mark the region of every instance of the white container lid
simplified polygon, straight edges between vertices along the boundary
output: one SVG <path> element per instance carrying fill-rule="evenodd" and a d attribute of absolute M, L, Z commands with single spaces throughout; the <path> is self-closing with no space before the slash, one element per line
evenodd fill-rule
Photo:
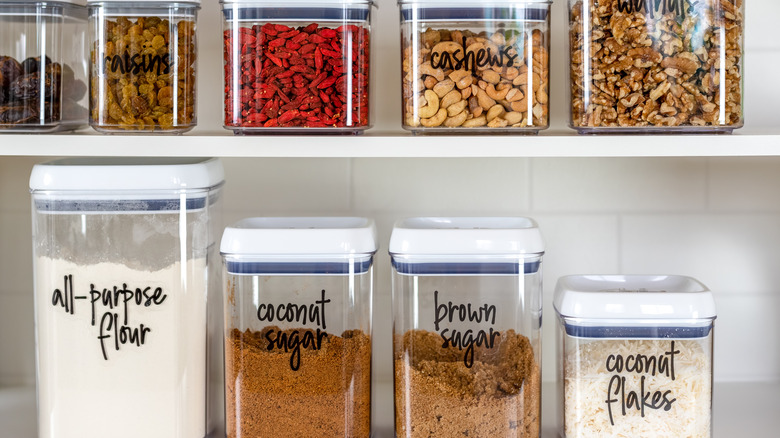
<path fill-rule="evenodd" d="M 321 0 L 317 1 L 307 0 L 286 0 L 282 1 L 278 0 L 219 0 L 223 4 L 244 4 L 248 6 L 270 6 L 298 7 L 313 8 L 332 7 L 336 6 L 340 7 L 346 5 L 374 5 L 374 0 Z"/>
<path fill-rule="evenodd" d="M 176 3 L 185 4 L 193 4 L 200 5 L 202 0 L 87 0 L 87 4 L 104 3 L 121 3 L 125 4 L 140 3 L 147 3 L 170 4 Z"/>
<path fill-rule="evenodd" d="M 553 0 L 489 0 L 485 1 L 465 0 L 398 0 L 398 4 L 401 6 L 413 5 L 425 8 L 429 7 L 444 8 L 455 6 L 460 7 L 466 6 L 474 8 L 483 8 L 517 6 L 530 3 L 551 4 Z"/>
<path fill-rule="evenodd" d="M 633 321 L 637 324 L 648 324 L 659 320 L 680 321 L 705 320 L 710 321 L 716 317 L 716 310 L 713 296 L 707 287 L 695 279 L 683 276 L 596 275 L 568 276 L 559 279 L 556 288 L 553 303 L 556 312 L 562 317 L 579 319 L 583 323 L 614 320 Z"/>
<path fill-rule="evenodd" d="M 64 191 L 85 192 L 152 191 L 161 190 L 208 189 L 220 185 L 224 180 L 224 171 L 220 160 L 214 158 L 69 158 L 35 165 L 30 178 L 30 188 L 32 192 Z"/>
<path fill-rule="evenodd" d="M 39 3 L 54 4 L 70 4 L 78 6 L 85 6 L 88 0 L 56 0 L 52 1 L 38 0 L 0 0 L 0 5 L 12 3 L 17 4 L 23 3 L 35 4 Z"/>
<path fill-rule="evenodd" d="M 396 223 L 391 236 L 389 247 L 390 255 L 419 256 L 435 255 L 442 256 L 521 255 L 536 254 L 540 255 L 544 253 L 544 243 L 537 224 L 531 219 L 520 217 L 496 217 L 488 218 L 466 217 L 452 218 L 430 217 L 404 219 Z"/>
<path fill-rule="evenodd" d="M 374 221 L 368 218 L 350 217 L 279 217 L 277 218 L 253 218 L 245 219 L 225 229 L 222 239 L 220 251 L 223 255 L 250 256 L 270 256 L 317 255 L 344 256 L 375 253 L 378 247 L 378 240 Z"/>

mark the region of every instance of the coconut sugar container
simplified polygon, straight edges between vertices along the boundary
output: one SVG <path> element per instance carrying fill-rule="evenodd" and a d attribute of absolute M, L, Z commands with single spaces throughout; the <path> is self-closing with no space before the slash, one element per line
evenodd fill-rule
<path fill-rule="evenodd" d="M 359 134 L 371 127 L 371 29 L 374 0 L 221 0 L 224 22 L 224 127 L 238 134 L 286 133 Z"/>
<path fill-rule="evenodd" d="M 703 1 L 568 0 L 570 26 L 568 31 L 570 127 L 584 134 L 607 133 L 699 133 L 730 132 L 744 125 L 744 0 Z"/>
<path fill-rule="evenodd" d="M 154 0 L 88 0 L 89 17 L 90 95 L 90 126 L 102 133 L 159 133 L 181 134 L 194 128 L 197 124 L 196 101 L 196 68 L 197 56 L 196 21 L 201 0 L 172 1 Z"/>
<path fill-rule="evenodd" d="M 542 281 L 541 265 L 544 246 L 540 231 L 533 220 L 526 218 L 414 218 L 396 222 L 390 242 L 393 293 L 395 434 L 399 438 L 433 437 L 450 438 L 456 436 L 535 438 L 540 436 L 541 412 L 541 376 L 540 365 L 541 341 Z"/>
<path fill-rule="evenodd" d="M 479 1 L 467 0 L 398 0 L 401 16 L 402 64 L 402 127 L 415 133 L 467 132 L 472 133 L 534 133 L 549 127 L 549 81 L 550 11 L 551 1 L 539 0 L 512 1 L 508 0 Z"/>
<path fill-rule="evenodd" d="M 225 230 L 221 246 L 224 263 L 225 359 L 225 407 L 228 438 L 369 437 L 371 426 L 371 319 L 373 280 L 373 257 L 378 247 L 374 222 L 366 218 L 345 217 L 341 218 L 256 218 L 243 220 Z"/>
<path fill-rule="evenodd" d="M 209 338 L 207 300 L 218 296 L 209 284 L 216 277 L 213 265 L 223 171 L 217 159 L 67 159 L 34 166 L 30 180 L 32 196 L 38 395 L 38 429 L 40 438 L 202 438 L 212 431 L 210 420 L 221 415 L 207 408 L 207 393 L 207 361 L 215 339 Z"/>
<path fill-rule="evenodd" d="M 83 52 L 86 41 L 87 15 L 83 0 L 36 1 L 22 0 L 0 0 L 0 133 L 43 133 L 78 129 L 87 125 L 87 70 Z"/>
<path fill-rule="evenodd" d="M 675 276 L 570 276 L 559 279 L 555 293 L 554 306 L 558 316 L 558 378 L 560 399 L 559 412 L 560 436 L 566 438 L 625 436 L 649 438 L 710 438 L 712 431 L 713 324 L 717 314 L 712 294 L 704 285 L 691 278 Z"/>

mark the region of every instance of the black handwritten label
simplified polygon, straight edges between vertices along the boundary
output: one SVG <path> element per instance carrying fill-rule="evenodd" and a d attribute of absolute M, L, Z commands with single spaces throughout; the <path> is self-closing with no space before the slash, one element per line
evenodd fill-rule
<path fill-rule="evenodd" d="M 89 303 L 91 313 L 90 326 L 99 328 L 97 338 L 104 360 L 109 360 L 109 350 L 119 351 L 123 346 L 132 345 L 139 347 L 144 346 L 152 329 L 142 324 L 134 327 L 131 323 L 131 308 L 160 306 L 166 301 L 167 296 L 160 287 L 130 288 L 127 283 L 122 283 L 121 287 L 115 285 L 110 288 L 98 288 L 94 283 L 90 283 L 90 290 L 82 295 L 76 295 L 73 285 L 73 275 L 65 275 L 63 279 L 64 285 L 63 289 L 55 289 L 52 294 L 52 306 L 64 309 L 66 314 L 76 315 L 76 300 L 82 300 Z"/>
<path fill-rule="evenodd" d="M 326 298 L 326 292 L 323 288 L 321 292 L 321 298 L 308 305 L 304 304 L 283 303 L 275 305 L 262 303 L 258 306 L 257 317 L 259 321 L 271 323 L 275 321 L 293 323 L 305 326 L 312 324 L 316 327 L 316 331 L 312 330 L 296 330 L 290 331 L 280 330 L 270 330 L 265 333 L 265 337 L 268 342 L 267 351 L 284 349 L 285 353 L 290 353 L 290 367 L 292 371 L 298 371 L 301 365 L 301 349 L 321 350 L 323 339 L 327 337 L 326 311 L 325 306 L 332 301 Z"/>
<path fill-rule="evenodd" d="M 494 348 L 496 338 L 500 337 L 501 333 L 490 326 L 487 330 L 481 329 L 461 331 L 448 328 L 440 328 L 443 322 L 451 323 L 456 322 L 469 322 L 477 324 L 484 324 L 495 325 L 497 309 L 494 305 L 484 304 L 480 306 L 475 306 L 471 303 L 461 304 L 455 304 L 451 301 L 439 304 L 439 291 L 434 291 L 434 322 L 435 330 L 439 333 L 443 340 L 442 348 L 457 348 L 464 352 L 464 363 L 467 368 L 473 367 L 475 346 L 480 347 L 484 346 L 489 349 Z"/>
<path fill-rule="evenodd" d="M 435 69 L 439 68 L 453 70 L 469 70 L 476 75 L 478 69 L 488 66 L 491 67 L 514 67 L 516 58 L 519 56 L 512 46 L 496 46 L 492 45 L 484 46 L 478 50 L 473 50 L 469 51 L 467 47 L 467 37 L 462 37 L 462 50 L 458 49 L 453 52 L 434 52 L 431 56 L 431 66 Z"/>
<path fill-rule="evenodd" d="M 614 373 L 608 384 L 606 402 L 611 425 L 615 425 L 615 412 L 625 416 L 632 412 L 639 412 L 643 419 L 646 414 L 646 410 L 657 410 L 670 411 L 676 400 L 673 396 L 672 391 L 661 388 L 648 388 L 646 384 L 647 376 L 664 376 L 672 381 L 676 380 L 675 369 L 675 356 L 679 354 L 680 350 L 675 349 L 675 341 L 671 341 L 669 350 L 657 356 L 650 356 L 639 354 L 625 356 L 618 354 L 611 354 L 607 357 L 605 365 L 608 372 Z M 632 374 L 640 376 L 637 387 L 635 379 L 625 377 Z"/>
<path fill-rule="evenodd" d="M 130 55 L 130 53 L 126 52 L 122 55 L 118 55 L 108 56 L 103 58 L 103 71 L 106 72 L 136 75 L 144 73 L 154 72 L 158 75 L 171 73 L 171 68 L 170 55 L 167 53 L 163 55 L 139 54 Z"/>
<path fill-rule="evenodd" d="M 630 14 L 637 12 L 648 14 L 653 16 L 664 15 L 670 13 L 678 15 L 676 16 L 684 17 L 690 8 L 696 8 L 697 0 L 617 0 L 617 7 L 619 12 Z"/>

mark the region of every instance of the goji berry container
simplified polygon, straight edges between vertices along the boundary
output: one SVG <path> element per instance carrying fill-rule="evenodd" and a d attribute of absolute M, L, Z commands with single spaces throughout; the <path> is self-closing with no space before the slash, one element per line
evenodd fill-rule
<path fill-rule="evenodd" d="M 326 0 L 315 2 L 308 0 L 269 1 L 265 0 L 222 0 L 224 23 L 224 127 L 238 134 L 261 133 L 360 133 L 371 126 L 370 60 L 372 0 Z"/>
<path fill-rule="evenodd" d="M 401 16 L 402 62 L 402 127 L 415 133 L 479 132 L 492 133 L 535 133 L 549 126 L 549 87 L 550 0 L 497 0 L 482 2 L 470 0 L 399 0 Z"/>
<path fill-rule="evenodd" d="M 37 133 L 77 129 L 87 125 L 87 73 L 83 51 L 85 46 L 87 25 L 87 13 L 84 0 L 33 1 L 21 0 L 0 0 L 0 133 L 33 132 Z"/>
<path fill-rule="evenodd" d="M 224 263 L 225 371 L 226 422 L 228 438 L 370 437 L 371 424 L 371 318 L 373 282 L 373 258 L 377 248 L 376 230 L 373 220 L 355 217 L 325 218 L 256 218 L 243 220 L 225 230 L 221 246 Z"/>
<path fill-rule="evenodd" d="M 527 218 L 414 218 L 400 221 L 394 226 L 389 247 L 392 264 L 395 427 L 395 436 L 400 438 L 433 437 L 490 437 L 539 438 L 541 430 L 541 368 L 542 259 L 545 243 L 535 222 Z"/>
<path fill-rule="evenodd" d="M 202 438 L 215 435 L 221 411 L 209 410 L 221 392 L 209 393 L 209 362 L 221 353 L 221 329 L 210 317 L 221 315 L 218 275 L 217 248 L 224 171 L 218 159 L 190 158 L 71 158 L 34 166 L 29 180 L 32 194 L 35 325 L 36 330 L 38 438 Z"/>
<path fill-rule="evenodd" d="M 712 291 L 691 277 L 659 275 L 586 275 L 564 277 L 558 280 L 553 302 L 557 315 L 558 346 L 559 436 L 563 438 L 620 437 L 692 437 L 709 438 L 712 433 L 712 393 L 714 324 L 716 309 Z"/>
<path fill-rule="evenodd" d="M 201 0 L 168 1 L 152 0 L 88 0 L 90 37 L 89 43 L 90 63 L 90 125 L 101 133 L 184 133 L 197 125 L 196 109 L 196 20 Z"/>
<path fill-rule="evenodd" d="M 744 0 L 703 1 L 632 1 L 568 0 L 569 27 L 568 32 L 570 127 L 583 134 L 618 133 L 730 132 L 744 125 Z"/>

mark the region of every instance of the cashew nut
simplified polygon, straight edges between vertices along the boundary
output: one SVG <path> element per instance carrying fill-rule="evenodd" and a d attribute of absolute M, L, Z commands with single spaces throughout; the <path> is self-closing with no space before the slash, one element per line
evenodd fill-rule
<path fill-rule="evenodd" d="M 511 88 L 508 92 L 505 98 L 508 102 L 515 102 L 520 100 L 524 98 L 524 94 L 520 90 L 516 88 Z"/>
<path fill-rule="evenodd" d="M 541 103 L 542 104 L 547 104 L 549 99 L 549 97 L 545 90 L 541 87 L 536 94 L 537 102 Z"/>
<path fill-rule="evenodd" d="M 473 83 L 474 78 L 473 77 L 470 73 L 467 73 L 467 75 L 462 77 L 462 78 L 457 81 L 457 87 L 460 89 L 464 89 L 471 86 Z"/>
<path fill-rule="evenodd" d="M 423 126 L 428 127 L 435 127 L 439 126 L 446 120 L 447 116 L 447 111 L 443 108 L 438 110 L 434 117 L 428 118 L 422 118 L 420 122 Z"/>
<path fill-rule="evenodd" d="M 453 41 L 445 41 L 439 43 L 434 46 L 432 50 L 432 54 L 438 54 L 436 58 L 440 58 L 441 54 L 445 52 L 452 53 L 459 51 L 463 52 L 463 47 L 460 43 Z"/>
<path fill-rule="evenodd" d="M 461 100 L 461 93 L 456 90 L 453 90 L 448 93 L 442 98 L 439 106 L 446 109 L 451 105 Z"/>
<path fill-rule="evenodd" d="M 500 128 L 508 126 L 508 122 L 505 120 L 501 118 L 495 118 L 489 122 L 487 126 L 491 128 Z"/>
<path fill-rule="evenodd" d="M 496 101 L 488 96 L 485 91 L 480 89 L 477 95 L 478 102 L 481 107 L 485 110 L 487 110 L 496 105 Z"/>
<path fill-rule="evenodd" d="M 519 123 L 523 120 L 523 116 L 521 113 L 513 111 L 514 112 L 508 112 L 503 115 L 503 119 L 507 121 L 508 124 L 513 125 Z"/>
<path fill-rule="evenodd" d="M 464 100 L 468 99 L 472 96 L 471 87 L 468 87 L 461 90 L 461 95 Z"/>
<path fill-rule="evenodd" d="M 499 83 L 501 79 L 501 78 L 500 74 L 492 70 L 487 70 L 482 73 L 482 79 L 487 82 L 495 85 Z"/>
<path fill-rule="evenodd" d="M 438 97 L 434 91 L 430 90 L 425 90 L 425 97 L 427 104 L 419 109 L 418 114 L 420 118 L 425 119 L 430 118 L 437 114 L 440 108 L 440 102 Z"/>
<path fill-rule="evenodd" d="M 431 76 L 427 76 L 425 80 L 424 79 L 424 84 L 427 89 L 431 89 L 438 83 L 439 83 L 437 79 L 435 77 Z"/>
<path fill-rule="evenodd" d="M 431 66 L 430 62 L 425 62 L 420 66 L 419 71 L 420 74 L 432 76 L 438 81 L 442 81 L 445 79 L 445 75 L 443 69 L 435 69 Z"/>
<path fill-rule="evenodd" d="M 458 102 L 447 107 L 449 117 L 454 117 L 454 116 L 459 114 L 465 110 L 468 104 L 468 100 L 462 100 Z"/>
<path fill-rule="evenodd" d="M 479 116 L 481 117 L 476 117 L 472 119 L 465 121 L 462 126 L 467 128 L 474 127 L 479 127 L 484 126 L 488 123 L 485 116 Z"/>
<path fill-rule="evenodd" d="M 466 121 L 468 116 L 468 112 L 464 110 L 455 116 L 449 118 L 444 122 L 445 126 L 450 127 L 458 127 L 462 125 Z"/>
<path fill-rule="evenodd" d="M 455 82 L 450 79 L 446 79 L 446 80 L 439 82 L 432 88 L 435 93 L 441 98 L 451 91 L 452 91 L 455 86 Z"/>
<path fill-rule="evenodd" d="M 482 114 L 484 110 L 483 109 L 479 104 L 477 99 L 476 96 L 472 96 L 469 100 L 469 111 L 475 116 L 473 117 L 478 117 Z"/>
<path fill-rule="evenodd" d="M 505 88 L 499 92 L 496 88 L 495 85 L 491 83 L 487 87 L 485 91 L 487 95 L 491 98 L 495 100 L 504 100 L 509 92 L 510 88 Z"/>
<path fill-rule="evenodd" d="M 487 113 L 486 117 L 488 121 L 489 122 L 498 117 L 500 117 L 506 112 L 503 106 L 497 104 L 490 108 Z"/>

